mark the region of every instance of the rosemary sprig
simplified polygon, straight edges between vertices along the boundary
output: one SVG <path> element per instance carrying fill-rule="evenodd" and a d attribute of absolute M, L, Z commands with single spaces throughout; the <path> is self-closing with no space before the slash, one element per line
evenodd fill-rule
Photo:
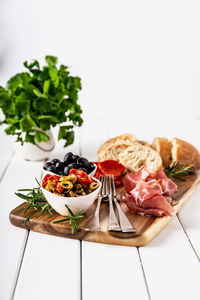
<path fill-rule="evenodd" d="M 78 231 L 78 220 L 83 217 L 85 217 L 81 214 L 82 210 L 82 209 L 78 211 L 78 212 L 75 216 L 74 214 L 71 210 L 68 205 L 65 205 L 69 213 L 69 215 L 67 216 L 64 217 L 66 218 L 56 221 L 52 222 L 55 223 L 59 223 L 67 221 L 66 222 L 70 221 L 69 222 L 71 226 L 72 224 L 72 234 L 74 234 L 77 229 Z"/>
<path fill-rule="evenodd" d="M 187 181 L 185 179 L 180 176 L 185 176 L 189 175 L 189 174 L 188 170 L 194 165 L 192 164 L 188 165 L 184 164 L 182 164 L 179 162 L 174 162 L 172 166 L 168 169 L 164 169 L 165 174 L 170 178 L 172 179 L 176 178 L 175 179 L 183 181 Z"/>
<path fill-rule="evenodd" d="M 42 214 L 43 214 L 46 212 L 50 213 L 52 216 L 52 209 L 51 207 L 46 200 L 41 190 L 41 187 L 39 181 L 36 179 L 35 179 L 38 185 L 38 187 L 37 188 L 29 189 L 19 189 L 17 194 L 16 192 L 15 194 L 22 199 L 27 201 L 28 202 L 27 205 L 24 210 L 24 214 L 31 208 L 32 208 L 36 211 L 41 210 Z M 23 223 L 25 223 L 36 213 L 34 212 L 30 213 Z M 18 192 L 26 192 L 24 191 L 29 192 L 25 195 Z"/>

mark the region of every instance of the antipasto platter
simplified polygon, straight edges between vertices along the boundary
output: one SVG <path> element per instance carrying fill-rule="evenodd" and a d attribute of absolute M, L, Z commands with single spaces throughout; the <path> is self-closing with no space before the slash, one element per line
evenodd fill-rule
<path fill-rule="evenodd" d="M 85 158 L 80 157 L 71 153 L 67 153 L 62 162 L 56 159 L 44 165 L 42 181 L 37 188 L 20 190 L 15 194 L 26 201 L 10 212 L 10 220 L 13 225 L 26 229 L 47 234 L 87 241 L 111 244 L 134 246 L 144 246 L 155 237 L 180 210 L 194 191 L 200 180 L 200 176 L 197 171 L 200 167 L 200 156 L 198 150 L 188 143 L 174 137 L 171 142 L 164 138 L 155 138 L 151 145 L 143 141 L 139 141 L 131 134 L 124 134 L 105 142 L 97 151 L 99 162 L 90 162 Z M 107 202 L 102 202 L 100 206 L 100 230 L 96 231 L 85 230 L 93 217 L 97 206 L 97 197 L 101 190 L 100 176 L 113 175 L 117 191 L 117 200 L 132 225 L 136 228 L 136 232 L 108 231 L 109 207 Z M 119 222 L 118 213 L 114 205 L 114 212 Z"/>

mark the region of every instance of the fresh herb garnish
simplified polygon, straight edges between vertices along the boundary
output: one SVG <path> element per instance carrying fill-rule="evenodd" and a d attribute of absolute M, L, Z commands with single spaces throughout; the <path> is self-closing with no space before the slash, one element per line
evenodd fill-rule
<path fill-rule="evenodd" d="M 21 193 L 15 193 L 16 195 L 22 199 L 27 201 L 28 203 L 24 210 L 24 214 L 31 208 L 32 208 L 36 211 L 42 210 L 41 211 L 43 215 L 46 212 L 51 214 L 52 216 L 52 209 L 51 207 L 46 200 L 40 188 L 41 187 L 37 179 L 36 180 L 37 184 L 38 182 L 38 186 L 37 188 L 29 189 L 19 189 L 18 192 L 29 192 L 25 195 Z M 36 212 L 32 212 L 25 220 L 25 224 L 26 223 Z"/>
<path fill-rule="evenodd" d="M 70 76 L 68 67 L 64 65 L 57 66 L 57 57 L 51 56 L 45 56 L 46 65 L 41 68 L 38 61 L 34 60 L 32 63 L 24 62 L 24 67 L 29 70 L 27 72 L 19 73 L 12 77 L 7 83 L 5 88 L 0 85 L 0 106 L 5 118 L 0 124 L 6 124 L 9 126 L 4 130 L 8 134 L 17 136 L 17 141 L 22 143 L 27 142 L 34 144 L 43 141 L 45 142 L 49 140 L 49 136 L 45 131 L 50 130 L 51 126 L 55 127 L 56 125 L 60 124 L 58 135 L 58 140 L 65 139 L 65 147 L 73 143 L 74 139 L 74 126 L 81 126 L 83 122 L 81 116 L 82 110 L 78 102 L 78 94 L 81 89 L 81 78 Z"/>
<path fill-rule="evenodd" d="M 181 176 L 185 176 L 189 175 L 188 169 L 189 170 L 192 166 L 193 168 L 193 164 L 188 165 L 184 164 L 182 164 L 179 162 L 174 162 L 172 166 L 168 169 L 164 169 L 164 171 L 169 178 L 174 179 L 174 178 L 178 180 L 185 181 L 187 181 Z"/>
<path fill-rule="evenodd" d="M 67 221 L 66 222 L 70 221 L 69 222 L 71 226 L 72 224 L 72 234 L 74 234 L 77 229 L 78 231 L 78 220 L 83 217 L 85 217 L 81 214 L 82 210 L 82 209 L 78 211 L 78 212 L 75 216 L 69 207 L 68 205 L 65 205 L 69 213 L 69 215 L 67 216 L 64 217 L 66 218 L 56 221 L 52 222 L 55 223 L 59 223 Z"/>
<path fill-rule="evenodd" d="M 24 223 L 26 224 L 29 220 L 36 212 L 37 211 L 41 210 L 41 213 L 44 214 L 45 212 L 51 214 L 52 216 L 52 209 L 51 207 L 46 200 L 42 192 L 40 184 L 36 178 L 36 182 L 38 183 L 38 187 L 37 188 L 29 189 L 19 189 L 18 192 L 29 192 L 25 195 L 21 193 L 15 193 L 16 195 L 22 199 L 27 201 L 28 203 L 24 210 L 24 214 L 31 208 L 32 208 L 36 211 L 35 212 L 31 212 L 25 220 Z M 69 213 L 70 214 L 63 219 L 56 221 L 52 222 L 54 223 L 58 223 L 66 221 L 70 221 L 69 222 L 72 227 L 72 233 L 73 235 L 77 229 L 78 231 L 78 219 L 79 219 L 85 216 L 80 213 L 84 210 L 80 209 L 76 215 L 75 216 L 69 206 L 65 205 Z"/>

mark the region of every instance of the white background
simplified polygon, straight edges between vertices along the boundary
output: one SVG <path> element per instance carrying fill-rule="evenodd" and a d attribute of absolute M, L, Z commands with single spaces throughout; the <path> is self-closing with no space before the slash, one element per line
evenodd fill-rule
<path fill-rule="evenodd" d="M 71 71 L 82 78 L 83 89 L 80 95 L 80 102 L 85 114 L 93 115 L 110 116 L 122 114 L 134 117 L 138 116 L 142 118 L 159 116 L 185 118 L 200 118 L 200 106 L 199 102 L 200 90 L 200 0 L 171 0 L 167 1 L 153 0 L 136 1 L 132 0 L 103 0 L 99 1 L 85 0 L 42 0 L 0 0 L 0 84 L 4 84 L 9 77 L 19 71 L 23 70 L 22 62 L 34 58 L 43 63 L 45 54 L 52 54 L 58 56 L 59 62 L 71 66 Z"/>
<path fill-rule="evenodd" d="M 80 94 L 79 102 L 84 112 L 84 125 L 77 133 L 74 145 L 64 150 L 61 142 L 57 143 L 52 157 L 63 156 L 69 149 L 76 153 L 80 152 L 91 160 L 96 160 L 96 149 L 108 138 L 129 131 L 135 134 L 137 138 L 151 142 L 154 136 L 179 137 L 192 143 L 200 150 L 199 128 L 200 120 L 200 0 L 179 0 L 160 1 L 152 0 L 103 0 L 99 1 L 91 0 L 0 0 L 0 85 L 4 85 L 9 78 L 17 72 L 23 71 L 23 61 L 35 58 L 43 64 L 46 53 L 58 56 L 59 62 L 70 66 L 72 74 L 82 77 L 83 89 Z M 200 275 L 199 263 L 200 251 L 199 187 L 194 195 L 175 218 L 147 246 L 140 248 L 98 244 L 55 237 L 26 231 L 11 225 L 8 218 L 9 212 L 21 202 L 14 194 L 18 188 L 33 187 L 35 177 L 40 178 L 43 162 L 28 162 L 21 159 L 13 151 L 11 138 L 6 136 L 0 127 L 0 196 L 1 200 L 0 215 L 0 300 L 43 300 L 60 299 L 83 300 L 118 299 L 157 300 L 200 299 L 199 279 Z"/>

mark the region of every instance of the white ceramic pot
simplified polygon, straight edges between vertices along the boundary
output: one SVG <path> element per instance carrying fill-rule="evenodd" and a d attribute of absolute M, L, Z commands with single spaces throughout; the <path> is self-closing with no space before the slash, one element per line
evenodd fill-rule
<path fill-rule="evenodd" d="M 41 142 L 34 145 L 35 144 L 27 143 L 23 143 L 25 144 L 21 146 L 21 144 L 16 142 L 15 141 L 14 145 L 16 151 L 23 159 L 33 161 L 39 161 L 43 160 L 48 159 L 49 156 L 52 150 L 54 149 L 55 145 L 55 141 L 53 135 L 51 131 L 46 131 L 46 132 L 50 137 L 50 139 L 46 142 Z"/>

